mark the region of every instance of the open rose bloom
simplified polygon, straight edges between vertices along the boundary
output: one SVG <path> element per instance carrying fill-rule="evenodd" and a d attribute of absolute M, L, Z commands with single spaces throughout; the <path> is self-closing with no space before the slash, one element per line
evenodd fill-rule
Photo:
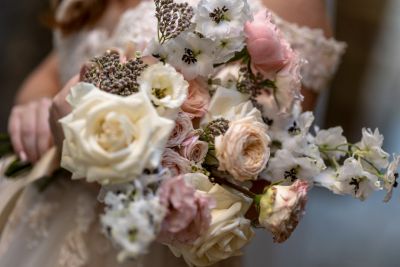
<path fill-rule="evenodd" d="M 155 16 L 158 21 L 158 32 L 142 53 L 131 53 L 135 57 L 122 59 L 118 52 L 110 51 L 93 59 L 84 66 L 79 83 L 72 87 L 67 98 L 73 111 L 61 120 L 65 135 L 61 165 L 73 174 L 73 179 L 81 179 L 102 185 L 102 201 L 106 206 L 102 221 L 105 233 L 121 251 L 119 259 L 138 258 L 147 251 L 152 242 L 159 242 L 168 246 L 176 256 L 181 257 L 191 266 L 208 266 L 239 254 L 254 236 L 253 225 L 258 224 L 273 234 L 275 242 L 283 242 L 291 235 L 304 213 L 308 192 L 312 185 L 322 186 L 338 194 L 349 195 L 364 201 L 374 191 L 387 190 L 387 201 L 397 185 L 399 157 L 395 156 L 391 162 L 388 154 L 382 149 L 383 138 L 378 131 L 364 129 L 362 141 L 350 144 L 340 128 L 310 131 L 314 118 L 312 112 L 303 112 L 301 108 L 301 58 L 295 53 L 274 22 L 274 17 L 267 9 L 253 15 L 246 0 L 201 0 L 195 5 L 156 0 Z"/>

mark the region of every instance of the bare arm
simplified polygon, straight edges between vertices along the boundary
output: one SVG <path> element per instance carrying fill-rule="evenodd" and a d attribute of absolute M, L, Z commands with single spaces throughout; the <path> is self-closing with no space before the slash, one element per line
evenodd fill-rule
<path fill-rule="evenodd" d="M 263 0 L 264 4 L 270 9 L 287 21 L 296 23 L 299 25 L 306 26 L 312 28 L 319 28 L 323 30 L 326 37 L 332 37 L 332 30 L 329 21 L 324 0 Z M 318 96 L 319 95 L 311 90 L 303 88 L 302 92 L 305 98 L 303 104 L 303 108 L 307 110 L 312 110 L 315 106 Z"/>
<path fill-rule="evenodd" d="M 21 159 L 25 161 L 36 162 L 52 145 L 53 141 L 50 130 L 49 123 L 49 109 L 51 105 L 53 96 L 56 95 L 61 88 L 58 76 L 58 59 L 55 53 L 52 53 L 36 68 L 23 84 L 16 98 L 16 104 L 13 108 L 9 120 L 8 129 L 14 149 Z"/>
<path fill-rule="evenodd" d="M 22 85 L 20 90 L 17 95 L 16 100 L 16 104 L 24 104 L 47 97 L 47 98 L 51 98 L 58 93 L 61 89 L 60 81 L 58 77 L 59 73 L 58 68 L 58 59 L 57 55 L 53 52 L 46 57 L 43 61 L 29 76 Z"/>

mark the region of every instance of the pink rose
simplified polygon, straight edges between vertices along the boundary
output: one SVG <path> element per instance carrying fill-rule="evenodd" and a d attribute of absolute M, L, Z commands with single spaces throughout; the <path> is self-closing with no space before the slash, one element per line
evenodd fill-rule
<path fill-rule="evenodd" d="M 208 105 L 210 101 L 210 95 L 207 88 L 207 85 L 203 82 L 196 80 L 192 80 L 189 84 L 189 91 L 187 100 L 183 104 L 181 108 L 184 111 L 194 118 L 200 118 L 204 116 L 207 111 Z"/>
<path fill-rule="evenodd" d="M 287 240 L 295 229 L 304 213 L 305 207 L 307 200 L 307 193 L 309 186 L 308 182 L 303 180 L 297 180 L 290 186 L 273 186 L 267 189 L 262 196 L 260 202 L 260 209 L 259 222 L 262 226 L 271 231 L 274 236 L 274 241 L 280 243 Z"/>
<path fill-rule="evenodd" d="M 179 112 L 175 122 L 175 127 L 167 143 L 167 147 L 171 147 L 180 146 L 181 144 L 194 129 L 193 126 L 191 119 L 187 114 L 183 112 Z"/>
<path fill-rule="evenodd" d="M 179 153 L 184 157 L 190 161 L 197 163 L 202 163 L 204 160 L 207 154 L 208 150 L 208 143 L 203 141 L 199 141 L 199 137 L 198 135 L 194 135 L 185 140 L 182 144 L 179 150 Z"/>
<path fill-rule="evenodd" d="M 188 173 L 191 171 L 191 162 L 187 159 L 183 157 L 173 150 L 169 148 L 166 148 L 163 154 L 162 159 L 161 165 L 165 168 L 169 169 L 172 175 L 173 176 L 177 176 Z"/>
<path fill-rule="evenodd" d="M 169 244 L 173 244 L 177 242 L 185 244 L 191 244 L 203 233 L 207 230 L 211 222 L 211 216 L 210 209 L 213 208 L 213 202 L 208 198 L 196 192 L 194 188 L 186 183 L 182 176 L 173 178 L 163 182 L 158 193 L 161 203 L 167 210 L 166 216 L 162 224 L 160 233 L 158 239 L 161 242 Z"/>
<path fill-rule="evenodd" d="M 247 49 L 250 55 L 252 64 L 252 68 L 254 72 L 263 74 L 263 75 L 267 76 L 272 72 L 276 72 L 283 68 L 290 60 L 292 51 L 288 43 L 281 35 L 275 24 L 272 23 L 271 18 L 271 14 L 265 10 L 256 14 L 253 22 L 246 22 L 244 31 L 246 36 Z"/>

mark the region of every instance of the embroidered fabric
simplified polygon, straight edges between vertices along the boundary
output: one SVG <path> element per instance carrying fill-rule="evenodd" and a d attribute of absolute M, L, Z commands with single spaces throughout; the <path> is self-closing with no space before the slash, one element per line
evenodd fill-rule
<path fill-rule="evenodd" d="M 79 67 L 88 59 L 103 52 L 110 47 L 126 50 L 143 50 L 146 45 L 156 34 L 156 20 L 154 16 L 154 5 L 152 0 L 143 0 L 138 6 L 125 12 L 122 16 L 118 24 L 112 33 L 108 32 L 104 29 L 96 29 L 84 31 L 74 35 L 64 38 L 58 33 L 55 34 L 55 39 L 56 47 L 60 55 L 62 64 L 61 69 L 61 79 L 64 84 L 79 71 Z M 324 36 L 321 29 L 311 29 L 307 27 L 301 27 L 295 24 L 287 22 L 274 14 L 275 21 L 288 39 L 294 49 L 299 53 L 306 63 L 301 70 L 303 78 L 303 85 L 314 91 L 319 92 L 327 88 L 329 82 L 336 71 L 346 47 L 345 43 L 339 42 L 332 38 L 328 39 Z M 249 0 L 249 4 L 254 12 L 263 8 L 262 0 Z M 65 9 L 65 5 L 59 11 L 58 16 L 62 17 Z M 188 0 L 192 4 L 196 4 L 197 0 Z M 67 3 L 77 1 L 75 0 L 63 0 Z"/>

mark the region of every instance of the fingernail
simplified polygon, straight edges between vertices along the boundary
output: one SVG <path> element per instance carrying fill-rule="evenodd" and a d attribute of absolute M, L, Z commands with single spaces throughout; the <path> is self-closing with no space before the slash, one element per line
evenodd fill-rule
<path fill-rule="evenodd" d="M 24 153 L 23 151 L 19 153 L 19 157 L 21 161 L 26 162 L 27 160 L 27 154 L 26 156 L 25 151 Z"/>

